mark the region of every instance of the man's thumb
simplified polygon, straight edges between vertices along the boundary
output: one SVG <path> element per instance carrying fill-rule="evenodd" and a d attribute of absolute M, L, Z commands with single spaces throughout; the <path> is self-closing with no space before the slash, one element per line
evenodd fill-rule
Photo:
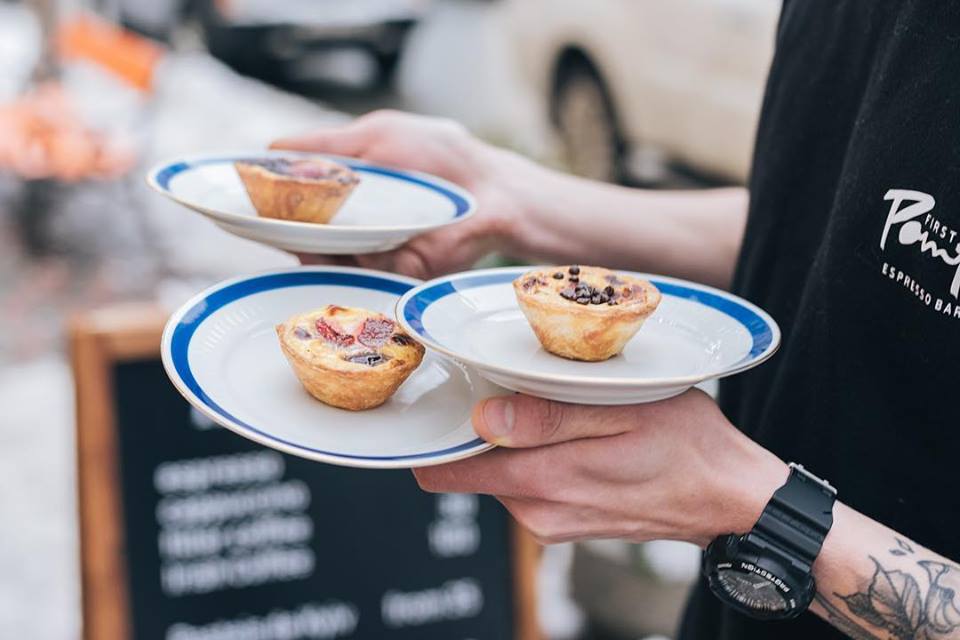
<path fill-rule="evenodd" d="M 585 438 L 617 435 L 631 430 L 635 424 L 634 408 L 629 406 L 593 406 L 569 404 L 521 395 L 491 397 L 481 402 L 474 409 L 472 419 L 475 430 L 480 437 L 499 446 L 519 448 L 541 446 Z"/>

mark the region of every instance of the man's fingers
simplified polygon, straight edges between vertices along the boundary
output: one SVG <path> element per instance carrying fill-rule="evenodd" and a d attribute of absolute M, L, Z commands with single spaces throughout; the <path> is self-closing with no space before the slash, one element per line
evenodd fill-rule
<path fill-rule="evenodd" d="M 369 143 L 367 129 L 350 124 L 343 126 L 321 129 L 304 135 L 279 139 L 270 144 L 270 149 L 282 149 L 298 151 L 317 152 L 356 157 L 361 156 Z"/>
<path fill-rule="evenodd" d="M 408 245 L 398 249 L 382 253 L 357 255 L 357 262 L 361 267 L 394 272 L 411 277 L 421 279 L 429 279 L 433 274 L 430 265 L 421 252 Z"/>
<path fill-rule="evenodd" d="M 342 255 L 327 255 L 315 254 L 295 253 L 295 255 L 303 265 L 324 265 L 347 266 L 357 266 L 357 262 L 354 256 Z"/>
<path fill-rule="evenodd" d="M 592 406 L 561 403 L 523 395 L 489 397 L 475 406 L 472 418 L 474 429 L 481 438 L 501 446 L 515 448 L 535 447 L 586 438 L 618 435 L 633 429 L 637 421 L 636 408 L 629 406 Z"/>
<path fill-rule="evenodd" d="M 496 496 L 517 522 L 527 530 L 541 544 L 546 545 L 588 539 L 608 539 L 613 538 L 628 539 L 636 535 L 636 521 L 619 513 L 611 513 L 608 509 L 598 508 L 592 500 L 585 503 L 572 503 L 565 501 L 552 501 Z"/>
<path fill-rule="evenodd" d="M 509 483 L 503 476 L 510 463 L 509 458 L 505 456 L 509 451 L 492 450 L 481 455 L 450 463 L 412 469 L 420 488 L 428 492 L 494 494 L 505 490 Z"/>
<path fill-rule="evenodd" d="M 432 492 L 474 493 L 532 499 L 553 499 L 559 488 L 570 482 L 569 473 L 563 478 L 559 477 L 558 460 L 569 454 L 564 451 L 549 451 L 545 449 L 518 450 L 494 449 L 483 454 L 451 463 L 414 469 L 415 476 L 422 489 Z"/>

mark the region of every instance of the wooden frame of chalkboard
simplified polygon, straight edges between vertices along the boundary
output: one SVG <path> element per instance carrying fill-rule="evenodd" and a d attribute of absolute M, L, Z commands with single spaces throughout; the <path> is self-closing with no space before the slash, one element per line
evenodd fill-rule
<path fill-rule="evenodd" d="M 113 371 L 117 364 L 159 358 L 159 345 L 166 314 L 151 305 L 118 305 L 78 315 L 72 319 L 69 328 L 70 353 L 75 383 L 77 473 L 83 629 L 83 640 L 124 640 L 132 637 L 131 595 L 127 591 L 127 572 L 120 479 L 118 434 L 113 398 L 114 388 Z M 537 640 L 541 638 L 536 617 L 535 578 L 540 549 L 533 538 L 514 522 L 511 535 L 514 591 L 514 636 L 516 640 Z"/>

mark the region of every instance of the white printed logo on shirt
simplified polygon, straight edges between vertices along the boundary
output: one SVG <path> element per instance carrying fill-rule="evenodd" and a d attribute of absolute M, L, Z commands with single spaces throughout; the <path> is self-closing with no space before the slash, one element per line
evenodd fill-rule
<path fill-rule="evenodd" d="M 890 262 L 883 262 L 882 274 L 904 287 L 924 304 L 942 314 L 960 319 L 960 229 L 945 224 L 932 213 L 937 205 L 933 196 L 919 191 L 898 189 L 890 189 L 883 198 L 890 204 L 880 241 L 880 249 L 886 252 L 892 243 L 913 248 L 919 255 L 931 260 L 937 261 L 952 272 L 952 280 L 948 291 L 943 293 L 931 291 L 913 276 Z"/>

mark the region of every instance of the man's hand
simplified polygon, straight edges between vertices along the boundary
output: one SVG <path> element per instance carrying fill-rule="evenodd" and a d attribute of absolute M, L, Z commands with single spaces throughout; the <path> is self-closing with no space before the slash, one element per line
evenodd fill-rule
<path fill-rule="evenodd" d="M 474 408 L 473 423 L 478 435 L 501 446 L 491 452 L 458 462 L 414 470 L 421 487 L 433 492 L 471 492 L 495 495 L 541 542 L 550 543 L 593 538 L 622 538 L 637 541 L 656 539 L 684 540 L 704 546 L 719 534 L 749 531 L 774 491 L 785 482 L 789 470 L 782 461 L 735 430 L 708 396 L 696 389 L 672 399 L 643 405 L 604 407 L 564 404 L 520 395 L 489 398 Z"/>
<path fill-rule="evenodd" d="M 524 195 L 533 175 L 543 170 L 515 154 L 497 149 L 480 141 L 455 122 L 392 111 L 376 111 L 342 126 L 325 129 L 302 137 L 277 140 L 271 148 L 327 153 L 360 158 L 379 164 L 430 173 L 461 185 L 474 195 L 478 204 L 478 214 L 467 221 L 416 237 L 404 246 L 386 253 L 334 258 L 302 255 L 301 260 L 306 263 L 333 262 L 397 272 L 419 278 L 427 278 L 470 267 L 476 260 L 493 250 L 508 248 L 513 224 L 525 206 Z"/>
<path fill-rule="evenodd" d="M 272 147 L 356 157 L 384 165 L 427 172 L 460 184 L 476 196 L 479 212 L 470 219 L 417 237 L 398 249 L 386 253 L 351 256 L 300 255 L 302 262 L 345 264 L 398 272 L 421 279 L 468 268 L 492 250 L 530 262 L 601 264 L 610 268 L 666 273 L 724 287 L 729 284 L 746 221 L 747 191 L 739 188 L 671 192 L 624 188 L 581 179 L 542 167 L 518 155 L 481 142 L 455 122 L 392 111 L 376 111 L 343 126 L 328 128 L 306 136 L 275 141 Z"/>
<path fill-rule="evenodd" d="M 788 467 L 774 455 L 746 438 L 728 422 L 710 398 L 696 389 L 670 400 L 636 406 L 602 407 L 562 404 L 519 395 L 487 399 L 475 408 L 473 422 L 478 435 L 502 447 L 476 457 L 444 465 L 414 470 L 419 483 L 427 491 L 495 494 L 519 521 L 543 543 L 614 537 L 640 542 L 656 538 L 690 541 L 703 547 L 718 535 L 750 531 L 772 494 L 787 480 Z M 859 640 L 960 640 L 960 566 L 839 502 L 834 507 L 834 524 L 813 567 L 818 592 L 811 610 L 848 635 Z"/>

